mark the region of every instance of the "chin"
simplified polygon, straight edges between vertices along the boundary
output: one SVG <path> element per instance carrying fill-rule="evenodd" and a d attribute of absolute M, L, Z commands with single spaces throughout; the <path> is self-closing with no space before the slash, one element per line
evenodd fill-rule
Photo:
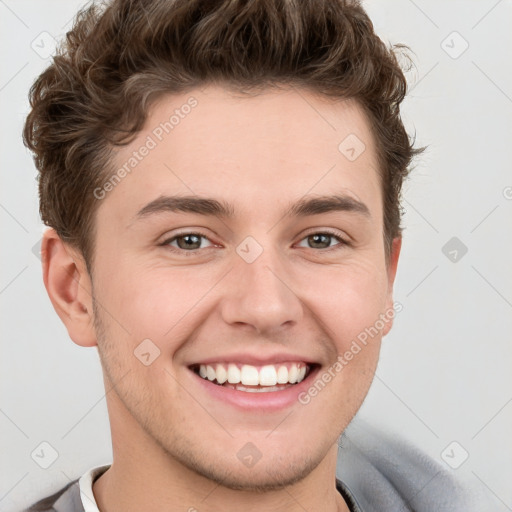
<path fill-rule="evenodd" d="M 237 464 L 227 463 L 224 467 L 220 464 L 207 466 L 203 465 L 189 468 L 202 476 L 226 488 L 239 491 L 256 492 L 267 492 L 284 488 L 299 482 L 312 472 L 321 460 L 315 462 L 308 458 L 301 457 L 300 461 L 283 460 L 279 462 L 272 460 L 264 462 L 263 460 L 258 461 L 253 467 L 245 468 L 237 460 Z"/>

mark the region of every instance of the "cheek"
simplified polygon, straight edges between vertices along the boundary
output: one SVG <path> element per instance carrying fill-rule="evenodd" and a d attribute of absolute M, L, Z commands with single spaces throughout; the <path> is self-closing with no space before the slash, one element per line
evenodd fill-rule
<path fill-rule="evenodd" d="M 115 345 L 113 350 L 109 350 L 110 358 L 116 361 L 120 368 L 132 368 L 138 372 L 143 370 L 134 354 L 154 353 L 158 356 L 147 370 L 152 369 L 152 386 L 166 375 L 162 372 L 164 368 L 171 371 L 173 357 L 186 342 L 211 310 L 208 304 L 208 293 L 221 276 L 207 274 L 198 268 L 178 269 L 133 266 L 119 266 L 110 272 L 103 286 L 100 300 L 109 314 L 104 312 L 102 316 L 107 324 L 109 335 Z M 170 384 L 165 380 L 166 387 Z"/>
<path fill-rule="evenodd" d="M 102 281 L 98 275 L 98 282 L 106 283 L 98 290 L 105 307 L 118 322 L 134 337 L 154 337 L 161 338 L 178 324 L 184 321 L 187 315 L 205 292 L 207 285 L 206 280 L 190 279 L 190 271 L 184 272 L 168 269 L 140 268 L 138 265 L 119 265 L 105 274 Z"/>
<path fill-rule="evenodd" d="M 374 326 L 380 315 L 385 310 L 387 291 L 387 281 L 384 273 L 373 264 L 363 264 L 323 269 L 315 271 L 314 287 L 309 286 L 307 294 L 307 300 L 318 317 L 322 319 L 327 328 L 327 333 L 335 343 L 338 353 L 344 352 L 359 335 Z"/>

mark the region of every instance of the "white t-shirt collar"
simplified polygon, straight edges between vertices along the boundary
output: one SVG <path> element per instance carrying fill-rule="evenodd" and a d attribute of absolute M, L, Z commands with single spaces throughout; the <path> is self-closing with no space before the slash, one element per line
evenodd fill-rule
<path fill-rule="evenodd" d="M 79 480 L 80 497 L 84 508 L 85 512 L 100 512 L 93 493 L 92 486 L 93 482 L 111 466 L 110 464 L 106 465 L 93 468 L 86 472 Z"/>

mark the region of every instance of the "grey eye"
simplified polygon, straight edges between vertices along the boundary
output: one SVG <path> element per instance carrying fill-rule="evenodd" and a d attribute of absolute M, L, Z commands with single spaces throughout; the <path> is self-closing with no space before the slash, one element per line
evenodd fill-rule
<path fill-rule="evenodd" d="M 327 233 L 316 233 L 307 236 L 303 240 L 308 244 L 307 247 L 312 248 L 323 249 L 331 247 L 331 243 L 333 239 L 339 242 L 342 241 L 337 237 Z M 305 245 L 300 245 L 303 247 Z"/>

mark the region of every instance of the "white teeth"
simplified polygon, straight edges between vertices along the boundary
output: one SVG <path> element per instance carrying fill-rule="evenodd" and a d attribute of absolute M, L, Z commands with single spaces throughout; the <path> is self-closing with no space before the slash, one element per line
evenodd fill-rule
<path fill-rule="evenodd" d="M 284 384 L 288 383 L 288 370 L 286 366 L 280 366 L 277 372 L 277 383 L 280 384 Z"/>
<path fill-rule="evenodd" d="M 228 366 L 227 377 L 227 381 L 232 384 L 235 384 L 240 383 L 240 369 L 234 364 L 229 364 Z"/>
<path fill-rule="evenodd" d="M 206 371 L 208 380 L 212 381 L 216 379 L 216 372 L 214 368 L 212 366 L 208 365 L 207 364 Z"/>
<path fill-rule="evenodd" d="M 288 376 L 288 382 L 292 383 L 296 383 L 297 381 L 299 371 L 296 365 L 294 365 L 289 369 Z"/>
<path fill-rule="evenodd" d="M 236 390 L 241 391 L 252 393 L 260 393 L 269 392 L 280 391 L 284 388 L 281 386 L 259 386 L 247 387 L 240 384 L 230 385 L 229 386 Z M 292 386 L 289 383 L 286 387 Z"/>
<path fill-rule="evenodd" d="M 248 365 L 243 365 L 241 369 L 241 383 L 244 385 L 259 385 L 259 375 L 258 370 L 256 367 Z"/>
<path fill-rule="evenodd" d="M 259 384 L 262 386 L 274 386 L 277 382 L 277 373 L 275 367 L 271 365 L 266 365 L 261 368 L 259 374 Z"/>
<path fill-rule="evenodd" d="M 300 383 L 304 379 L 307 371 L 307 366 L 303 363 L 290 363 L 275 365 L 266 365 L 261 367 L 257 367 L 250 365 L 242 365 L 240 369 L 237 364 L 231 363 L 227 364 L 199 365 L 199 375 L 203 378 L 222 384 L 226 383 L 233 384 L 239 384 L 247 386 L 261 386 L 274 390 L 281 389 L 275 385 Z"/>
<path fill-rule="evenodd" d="M 217 381 L 219 384 L 223 384 L 228 378 L 228 374 L 224 366 L 220 364 L 216 366 L 216 377 Z"/>

